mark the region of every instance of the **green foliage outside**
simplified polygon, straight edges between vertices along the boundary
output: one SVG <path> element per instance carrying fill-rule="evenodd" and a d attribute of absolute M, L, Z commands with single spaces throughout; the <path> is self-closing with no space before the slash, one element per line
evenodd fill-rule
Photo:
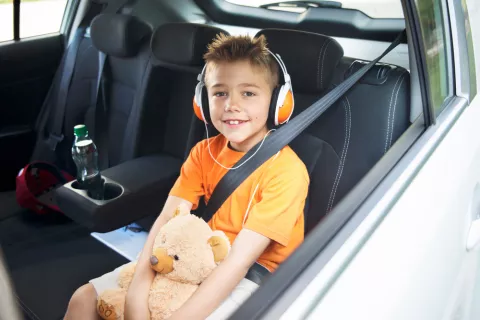
<path fill-rule="evenodd" d="M 445 99 L 449 94 L 445 46 L 446 45 L 443 33 L 443 18 L 439 2 L 434 0 L 417 0 L 416 3 L 420 17 L 421 29 L 422 36 L 426 53 L 428 75 L 427 75 L 430 85 L 430 99 L 436 114 L 441 111 L 441 107 Z"/>

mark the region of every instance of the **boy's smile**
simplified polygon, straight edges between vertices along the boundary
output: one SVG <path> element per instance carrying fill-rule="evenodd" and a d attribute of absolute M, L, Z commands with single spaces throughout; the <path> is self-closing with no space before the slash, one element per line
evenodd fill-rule
<path fill-rule="evenodd" d="M 232 147 L 239 151 L 246 152 L 256 144 L 261 141 L 267 132 L 267 124 L 268 114 L 272 91 L 273 90 L 268 80 L 268 73 L 260 68 L 252 66 L 247 60 L 232 62 L 221 62 L 207 68 L 206 82 L 208 94 L 210 113 L 213 124 L 218 131 L 226 137 Z"/>

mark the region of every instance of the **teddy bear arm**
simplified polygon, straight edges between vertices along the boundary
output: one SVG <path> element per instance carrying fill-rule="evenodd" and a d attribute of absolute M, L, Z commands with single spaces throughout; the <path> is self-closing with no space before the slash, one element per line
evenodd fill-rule
<path fill-rule="evenodd" d="M 129 286 L 133 278 L 133 276 L 135 272 L 136 262 L 130 262 L 122 267 L 118 276 L 117 282 L 120 288 L 127 289 L 128 289 Z"/>

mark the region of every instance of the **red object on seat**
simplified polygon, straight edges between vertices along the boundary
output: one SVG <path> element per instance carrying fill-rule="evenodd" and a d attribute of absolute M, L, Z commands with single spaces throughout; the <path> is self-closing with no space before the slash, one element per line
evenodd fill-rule
<path fill-rule="evenodd" d="M 47 214 L 54 211 L 61 212 L 54 199 L 54 190 L 64 184 L 75 179 L 75 178 L 66 172 L 49 163 L 43 162 L 34 162 L 25 166 L 19 173 L 16 178 L 16 199 L 18 204 L 22 207 L 33 211 L 39 214 Z"/>

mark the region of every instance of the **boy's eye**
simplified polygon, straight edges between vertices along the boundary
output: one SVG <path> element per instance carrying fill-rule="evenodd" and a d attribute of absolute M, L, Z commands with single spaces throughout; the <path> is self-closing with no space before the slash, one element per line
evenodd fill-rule
<path fill-rule="evenodd" d="M 251 97 L 256 95 L 252 92 L 244 92 L 243 94 L 248 97 Z"/>
<path fill-rule="evenodd" d="M 222 97 L 226 96 L 226 93 L 224 92 L 218 92 L 214 93 L 214 96 L 218 97 Z"/>

